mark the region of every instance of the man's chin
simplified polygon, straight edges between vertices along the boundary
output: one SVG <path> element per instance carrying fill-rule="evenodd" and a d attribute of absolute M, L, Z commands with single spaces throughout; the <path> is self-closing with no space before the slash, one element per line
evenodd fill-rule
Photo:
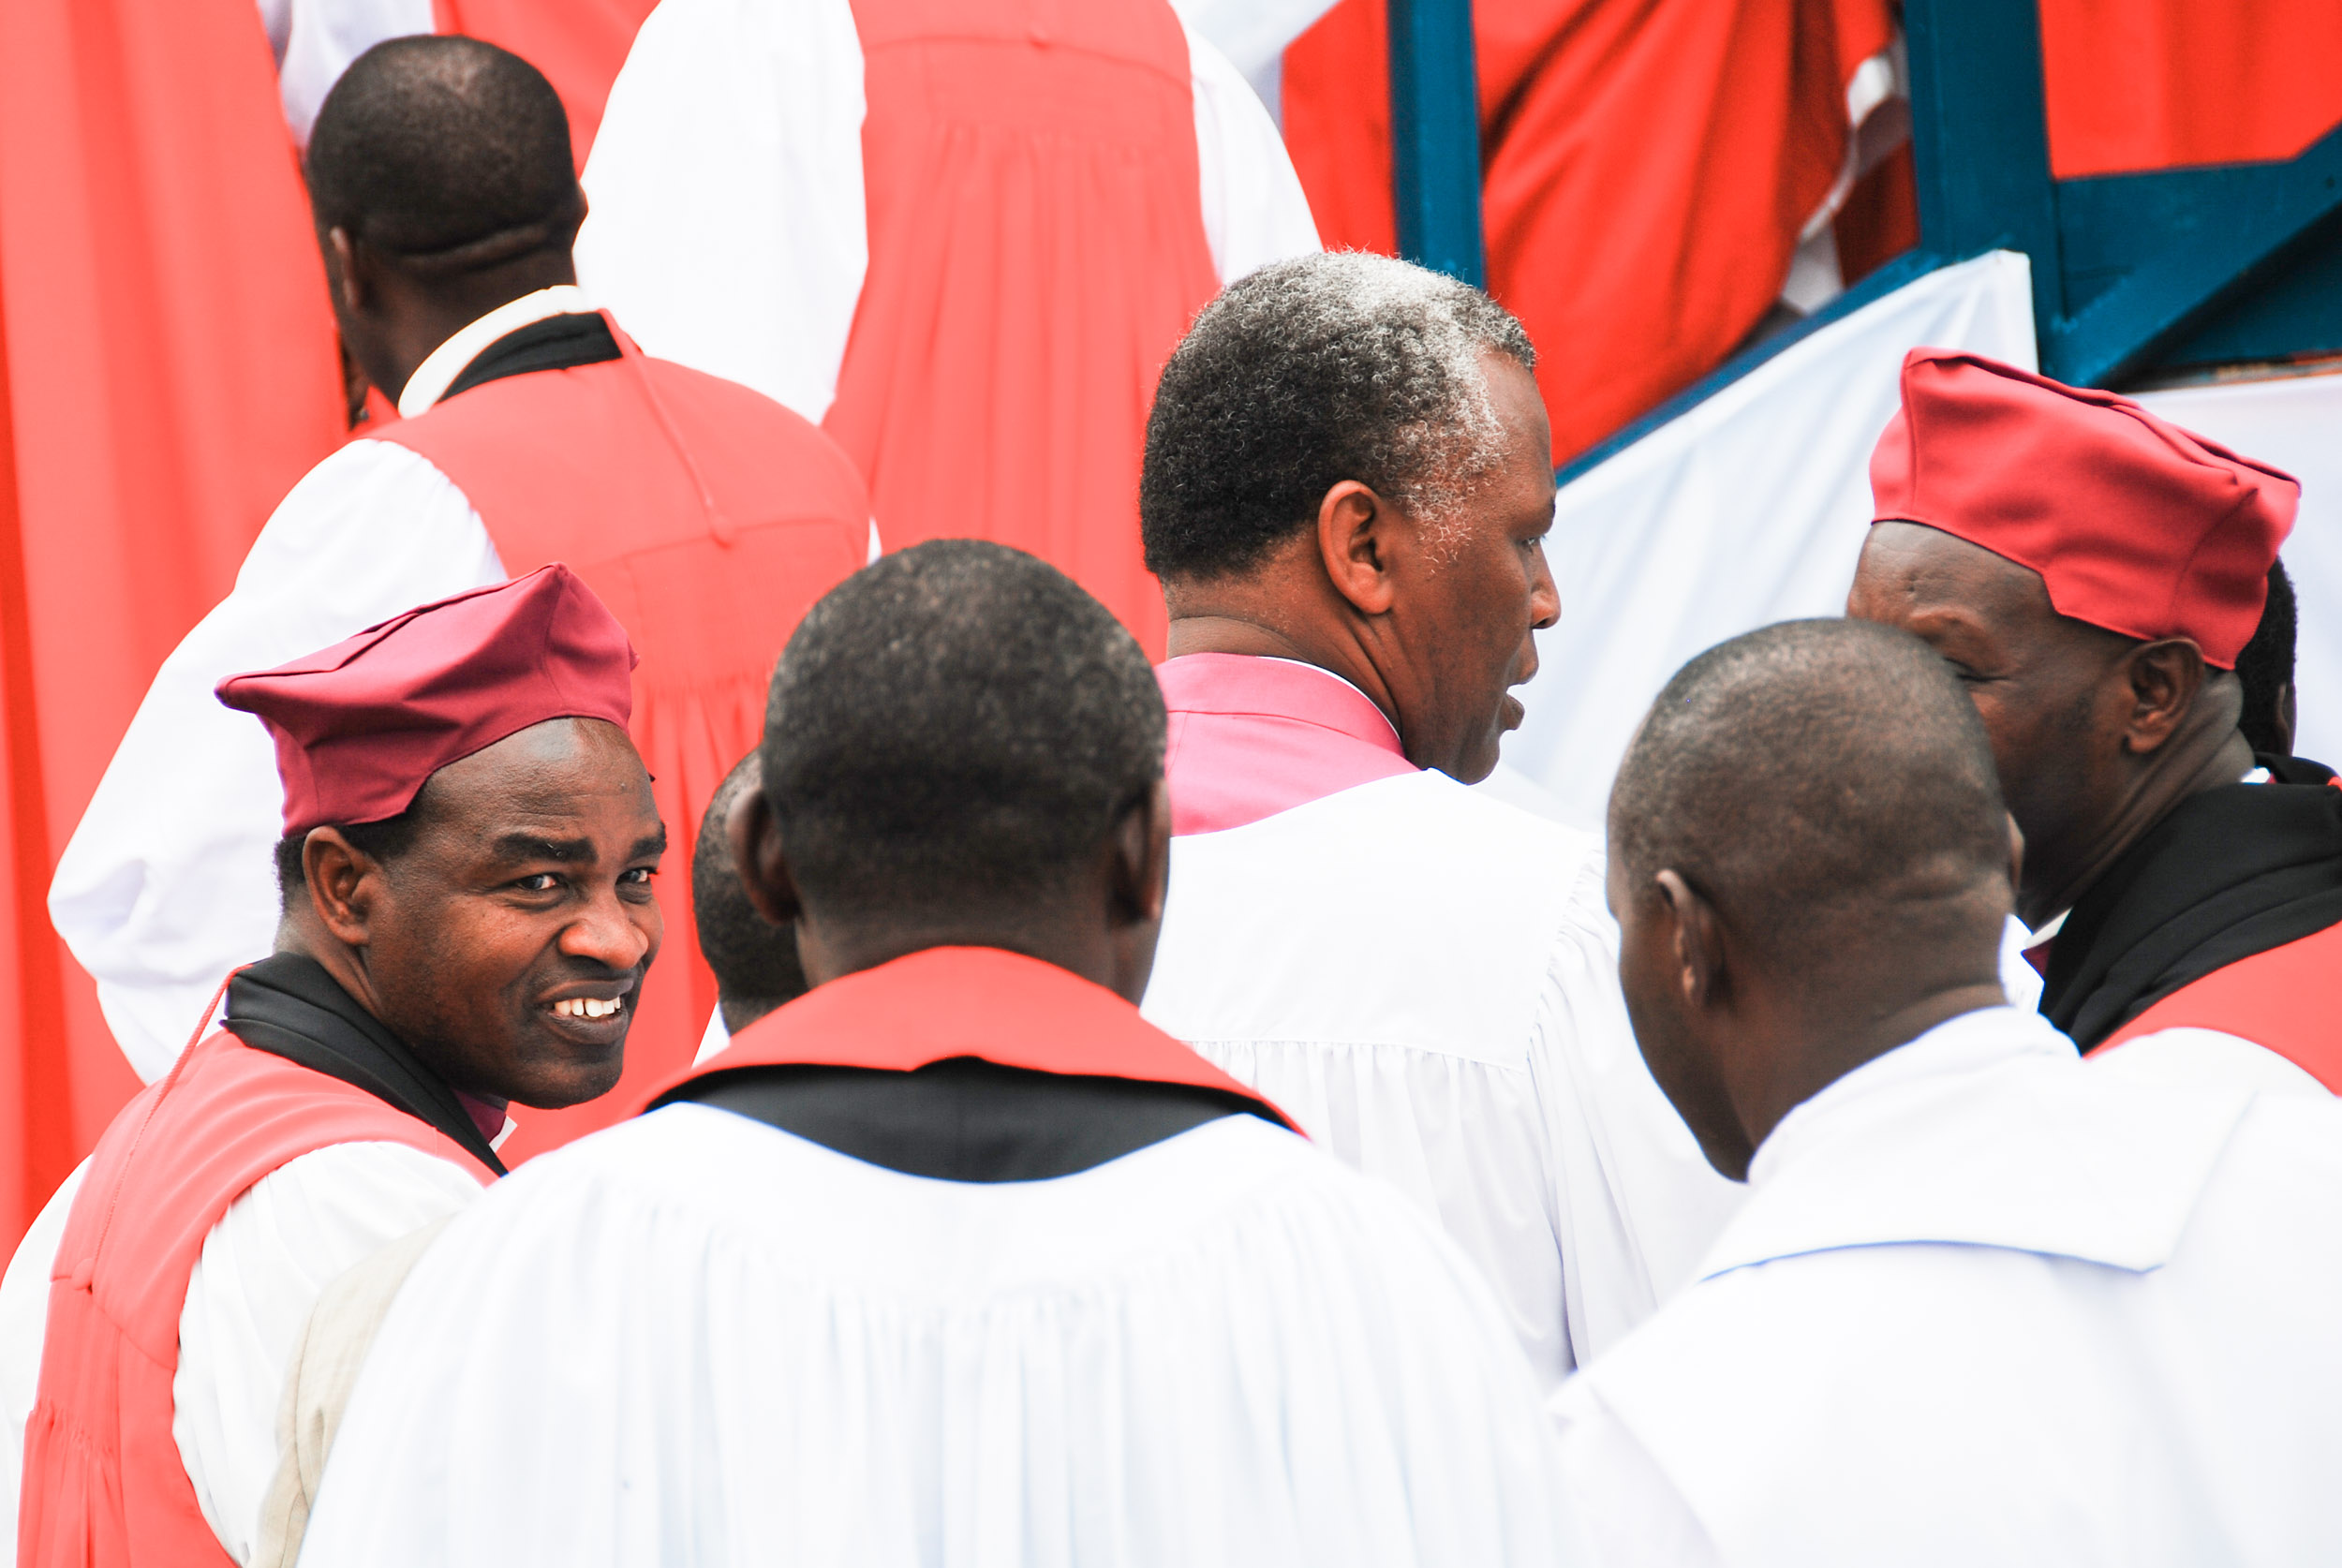
<path fill-rule="evenodd" d="M 557 1057 L 541 1058 L 524 1072 L 510 1098 L 514 1104 L 539 1110 L 562 1110 L 601 1098 L 616 1087 L 624 1067 L 623 1041 L 606 1053 L 586 1057 L 567 1049 Z"/>

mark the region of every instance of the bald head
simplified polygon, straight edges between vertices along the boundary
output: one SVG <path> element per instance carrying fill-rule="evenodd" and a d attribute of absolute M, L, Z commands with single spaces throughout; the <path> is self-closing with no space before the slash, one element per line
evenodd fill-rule
<path fill-rule="evenodd" d="M 490 44 L 464 37 L 420 36 L 392 39 L 368 50 L 344 73 L 324 101 L 314 126 L 304 164 L 319 232 L 335 229 L 412 271 L 450 275 L 497 265 L 552 246 L 565 251 L 584 213 L 564 110 L 546 79 L 526 60 Z"/>
<path fill-rule="evenodd" d="M 1976 712 L 1941 659 L 1913 636 L 1862 622 L 1814 620 L 1776 625 L 1721 644 L 1684 666 L 1655 702 L 1623 762 L 1610 806 L 1611 901 L 1623 925 L 1622 982 L 1645 1058 L 1719 1168 L 1736 1178 L 1781 1115 L 1841 1073 L 1959 1012 L 1998 1003 L 1997 942 L 2010 903 L 2008 832 L 1990 749 Z"/>

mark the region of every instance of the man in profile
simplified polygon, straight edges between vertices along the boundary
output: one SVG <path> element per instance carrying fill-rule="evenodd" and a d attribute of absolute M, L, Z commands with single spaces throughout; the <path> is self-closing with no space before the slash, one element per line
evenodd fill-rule
<path fill-rule="evenodd" d="M 338 449 L 288 494 L 255 542 L 234 586 L 163 665 L 60 862 L 50 897 L 54 925 L 96 981 L 110 1028 L 144 1079 L 162 1076 L 229 969 L 266 954 L 277 914 L 269 871 L 273 759 L 255 728 L 219 709 L 211 691 L 230 673 L 278 664 L 421 604 L 563 560 L 607 603 L 641 654 L 631 723 L 667 823 L 690 836 L 724 770 L 751 747 L 772 656 L 806 606 L 866 560 L 873 545 L 866 489 L 842 451 L 796 415 L 747 388 L 644 355 L 576 284 L 570 250 L 585 212 L 561 103 L 539 71 L 516 56 L 467 37 L 413 37 L 376 45 L 342 74 L 319 113 L 304 169 L 336 317 L 350 355 L 402 415 Z M 684 1065 L 717 998 L 683 919 L 668 963 L 640 1002 L 631 1071 L 645 1084 Z M 511 1147 L 517 1160 L 600 1121 L 599 1106 L 526 1117 Z"/>
<path fill-rule="evenodd" d="M 228 979 L 225 1021 L 120 1114 L 64 1194 L 62 1237 L 35 1227 L 51 1250 L 45 1339 L 0 1346 L 9 1359 L 38 1358 L 37 1395 L 25 1433 L 19 1556 L 24 1566 L 250 1561 L 277 1460 L 277 1410 L 289 1358 L 319 1291 L 340 1272 L 398 1236 L 461 1208 L 501 1174 L 508 1105 L 567 1107 L 607 1092 L 618 1079 L 643 980 L 664 932 L 651 886 L 666 837 L 628 727 L 633 658 L 623 629 L 580 580 L 560 566 L 414 611 L 304 659 L 223 681 L 218 698 L 273 737 L 282 777 L 282 919 L 274 951 Z"/>
<path fill-rule="evenodd" d="M 1490 773 L 1537 658 L 1533 636 L 1561 611 L 1543 549 L 1555 495 L 1546 413 L 1531 373 L 1534 352 L 1518 321 L 1478 289 L 1401 261 L 1349 253 L 1280 263 L 1236 284 L 1205 310 L 1164 372 L 1149 427 L 1141 503 L 1149 564 L 1164 580 L 1172 657 L 1158 671 L 1168 706 L 1175 866 L 1161 959 L 1145 1004 L 1150 1019 L 1282 1106 L 1324 1146 L 1415 1197 L 1486 1271 L 1547 1386 L 1638 1324 L 1688 1271 L 1735 1195 L 1708 1168 L 1635 1054 L 1618 996 L 1599 842 L 1465 789 Z"/>
<path fill-rule="evenodd" d="M 452 1223 L 406 1279 L 359 1375 L 322 1477 L 300 1561 L 312 1568 L 793 1563 L 1547 1565 L 1556 1561 L 1549 1447 L 1534 1382 L 1470 1265 L 1404 1202 L 1296 1136 L 1276 1108 L 1141 1019 L 1167 871 L 1163 707 L 1139 646 L 1103 607 L 1049 566 L 997 544 L 936 540 L 872 565 L 824 598 L 785 649 L 774 676 L 758 787 L 731 816 L 735 865 L 766 916 L 793 921 L 811 991 L 745 1029 L 641 1117 L 541 1161 Z"/>
<path fill-rule="evenodd" d="M 1700 655 L 1657 698 L 1623 762 L 1610 806 L 1610 895 L 1623 927 L 1621 976 L 1642 1054 L 1719 1170 L 1751 1189 L 1689 1289 L 1560 1393 L 1564 1491 L 1596 1563 L 1860 1568 L 1874 1564 L 2305 1564 L 2342 1556 L 2331 1479 L 2341 1458 L 2342 1344 L 2331 1323 L 2342 1279 L 2342 1106 L 2229 1087 L 2148 1086 L 2082 1062 L 2048 1021 L 2007 1005 L 1995 974 L 2014 850 L 1985 730 L 1950 671 L 1917 639 L 1858 621 L 1812 621 L 1766 628 Z"/>
<path fill-rule="evenodd" d="M 809 988 L 796 951 L 793 928 L 766 920 L 750 902 L 732 857 L 727 830 L 730 814 L 740 798 L 756 790 L 761 772 L 758 751 L 751 751 L 731 770 L 709 801 L 694 848 L 691 866 L 692 902 L 700 949 L 718 983 L 719 1003 L 701 1043 L 697 1059 L 704 1061 L 728 1045 L 730 1037 Z"/>
<path fill-rule="evenodd" d="M 2265 614 L 2273 570 L 2299 500 L 2292 478 L 2195 436 L 2117 395 L 2072 387 L 1974 355 L 1917 348 L 1903 366 L 1902 403 L 1871 461 L 1876 511 L 1847 600 L 1847 614 L 1919 634 L 1957 671 L 1981 713 L 2025 851 L 2015 912 L 2034 932 L 2028 955 L 2044 975 L 2039 1011 L 2084 1049 L 2128 1072 L 2244 1083 L 2293 1093 L 2342 1092 L 2342 1035 L 2332 1023 L 2342 996 L 2342 797 L 2321 767 L 2259 758 L 2242 728 L 2247 689 L 2236 672 Z"/>

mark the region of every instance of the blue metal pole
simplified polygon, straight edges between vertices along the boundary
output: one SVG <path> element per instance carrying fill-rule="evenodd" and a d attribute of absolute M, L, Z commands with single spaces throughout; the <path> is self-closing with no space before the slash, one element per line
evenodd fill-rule
<path fill-rule="evenodd" d="M 1478 114 L 1471 0 L 1387 0 L 1395 206 L 1400 253 L 1407 259 L 1478 286 L 1486 283 L 1485 250 L 1481 218 Z"/>

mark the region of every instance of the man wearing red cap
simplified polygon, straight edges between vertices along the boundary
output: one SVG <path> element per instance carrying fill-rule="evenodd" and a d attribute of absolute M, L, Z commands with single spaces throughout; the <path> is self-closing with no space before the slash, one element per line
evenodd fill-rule
<path fill-rule="evenodd" d="M 497 1175 L 507 1103 L 565 1107 L 605 1094 L 617 1080 L 639 992 L 663 932 L 650 883 L 666 841 L 647 777 L 628 733 L 633 658 L 624 630 L 580 579 L 559 565 L 406 614 L 305 659 L 221 682 L 219 702 L 259 717 L 274 739 L 283 788 L 282 918 L 274 954 L 236 971 L 226 986 L 226 1020 L 119 1115 L 81 1175 L 52 1267 L 45 1342 L 0 1352 L 39 1354 L 38 1395 L 26 1428 L 18 1561 L 40 1567 L 248 1561 L 276 1461 L 276 1415 L 287 1363 L 319 1291 L 339 1272 L 393 1239 L 464 1207 Z"/>
<path fill-rule="evenodd" d="M 344 340 L 370 382 L 395 397 L 403 420 L 369 426 L 289 494 L 256 542 L 232 592 L 186 639 L 162 669 L 59 865 L 50 903 L 57 927 L 93 974 L 115 1038 L 149 1081 L 164 1072 L 228 969 L 266 954 L 276 915 L 269 871 L 271 760 L 259 733 L 211 702 L 212 686 L 230 672 L 274 664 L 420 604 L 563 559 L 597 590 L 642 651 L 632 726 L 669 823 L 687 836 L 724 773 L 754 744 L 764 677 L 790 628 L 817 596 L 867 560 L 872 542 L 865 486 L 841 451 L 796 415 L 749 389 L 642 355 L 574 285 L 569 247 L 584 213 L 559 99 L 527 63 L 476 39 L 421 37 L 378 44 L 340 79 L 318 120 L 305 169 Z M 635 1032 L 645 1074 L 686 1062 L 716 999 L 685 921 Z M 594 1122 L 594 1111 L 528 1118 L 513 1147 L 520 1156 Z"/>
<path fill-rule="evenodd" d="M 2176 428 L 2118 395 L 2075 389 L 1976 356 L 1920 348 L 1905 361 L 1902 405 L 1872 459 L 1876 514 L 1848 599 L 1848 614 L 1907 629 L 1935 647 L 1967 686 L 1990 732 L 2008 807 L 2025 839 L 2017 912 L 2037 933 L 2028 955 L 2045 974 L 2040 1010 L 2083 1047 L 2143 1073 L 2204 1074 L 2302 1092 L 2342 1091 L 2342 1054 L 2330 1020 L 2342 998 L 2342 790 L 2275 779 L 2237 729 L 2244 696 L 2234 670 L 2261 616 L 2268 582 L 2299 499 L 2293 479 Z"/>

